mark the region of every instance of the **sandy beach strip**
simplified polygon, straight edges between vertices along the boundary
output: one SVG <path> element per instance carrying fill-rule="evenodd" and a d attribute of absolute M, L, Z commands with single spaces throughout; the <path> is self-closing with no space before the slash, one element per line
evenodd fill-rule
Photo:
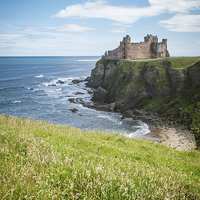
<path fill-rule="evenodd" d="M 149 133 L 144 136 L 136 138 L 139 139 L 143 139 L 150 140 L 154 142 L 163 144 L 175 149 L 179 151 L 188 151 L 193 150 L 197 147 L 195 139 L 194 134 L 192 133 L 188 130 L 184 130 L 179 127 L 177 128 L 167 128 L 149 126 L 150 133 Z"/>

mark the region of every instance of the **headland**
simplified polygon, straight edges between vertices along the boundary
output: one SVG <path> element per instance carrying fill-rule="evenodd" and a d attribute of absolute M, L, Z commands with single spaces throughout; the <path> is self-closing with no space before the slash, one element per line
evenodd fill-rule
<path fill-rule="evenodd" d="M 90 79 L 87 84 L 88 87 L 92 87 L 96 89 L 92 99 L 96 108 L 111 111 L 121 112 L 124 117 L 130 117 L 134 119 L 139 119 L 145 122 L 154 128 L 150 137 L 156 134 L 157 141 L 168 145 L 180 150 L 188 150 L 194 147 L 199 146 L 200 142 L 200 61 L 200 57 L 175 57 L 171 58 L 154 59 L 132 59 L 112 60 L 101 59 L 96 63 L 96 67 L 92 70 Z M 194 136 L 196 140 L 195 143 Z"/>

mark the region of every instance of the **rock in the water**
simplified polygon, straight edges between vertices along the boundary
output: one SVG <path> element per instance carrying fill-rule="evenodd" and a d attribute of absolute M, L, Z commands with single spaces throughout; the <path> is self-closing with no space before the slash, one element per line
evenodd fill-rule
<path fill-rule="evenodd" d="M 50 86 L 57 86 L 54 84 L 50 84 L 52 85 L 47 85 Z"/>
<path fill-rule="evenodd" d="M 84 81 L 89 81 L 91 77 L 88 76 Z"/>
<path fill-rule="evenodd" d="M 91 78 L 89 77 L 87 77 L 87 78 L 83 80 L 84 79 L 76 79 L 72 80 L 73 85 L 74 84 L 78 84 L 78 83 L 87 81 Z"/>
<path fill-rule="evenodd" d="M 81 80 L 76 79 L 72 80 L 72 82 L 73 84 L 77 84 L 81 82 Z"/>
<path fill-rule="evenodd" d="M 83 95 L 85 93 L 77 92 L 76 91 L 75 95 Z"/>
<path fill-rule="evenodd" d="M 74 108 L 75 109 L 67 109 L 70 111 L 76 113 L 78 110 Z"/>
<path fill-rule="evenodd" d="M 57 84 L 64 84 L 66 82 L 59 80 L 58 79 Z"/>

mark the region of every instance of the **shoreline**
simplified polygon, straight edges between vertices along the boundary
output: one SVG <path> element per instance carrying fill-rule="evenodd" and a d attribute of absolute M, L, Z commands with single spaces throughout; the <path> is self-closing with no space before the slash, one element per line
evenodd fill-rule
<path fill-rule="evenodd" d="M 141 118 L 141 116 L 134 115 L 129 109 L 129 112 L 124 113 L 120 111 L 114 111 L 109 110 L 110 106 L 107 104 L 94 103 L 93 105 L 89 105 L 81 100 L 77 98 L 74 102 L 75 103 L 79 103 L 86 107 L 97 110 L 100 110 L 110 112 L 116 112 L 120 113 L 123 117 L 124 118 L 130 118 L 143 121 L 145 123 L 150 127 L 148 127 L 150 131 L 150 132 L 145 135 L 141 136 L 142 135 L 135 136 L 134 139 L 141 139 L 150 140 L 153 142 L 162 144 L 170 147 L 175 149 L 179 151 L 190 151 L 196 149 L 197 147 L 196 141 L 193 133 L 192 133 L 182 125 L 176 123 L 172 123 L 170 120 L 170 124 L 166 119 L 163 123 L 163 119 L 151 113 L 145 114 L 144 115 L 145 111 L 140 111 L 144 114 Z"/>
<path fill-rule="evenodd" d="M 139 136 L 135 139 L 141 139 L 150 140 L 156 143 L 159 143 L 170 147 L 176 150 L 181 151 L 188 151 L 196 149 L 197 147 L 195 139 L 194 134 L 192 133 L 188 130 L 184 130 L 179 127 L 175 128 L 173 127 L 167 128 L 151 126 L 150 124 L 149 128 L 150 132 L 143 136 Z"/>
<path fill-rule="evenodd" d="M 162 144 L 170 147 L 176 149 L 174 150 L 183 151 L 189 151 L 193 150 L 197 148 L 197 146 L 194 134 L 189 130 L 187 128 L 180 124 L 176 121 L 167 119 L 160 116 L 156 113 L 151 112 L 147 112 L 137 108 L 125 111 L 118 109 L 119 110 L 114 110 L 115 104 L 113 103 L 109 104 L 101 102 L 96 102 L 92 100 L 93 104 L 93 105 L 87 103 L 82 100 L 84 99 L 72 99 L 72 102 L 81 104 L 84 106 L 92 109 L 105 111 L 110 112 L 116 112 L 121 114 L 123 119 L 124 118 L 131 118 L 136 120 L 140 120 L 147 124 L 149 127 L 150 132 L 145 135 L 141 136 L 141 135 L 134 137 L 134 139 L 141 139 L 150 140 L 153 142 Z M 88 77 L 86 81 L 88 81 Z"/>
<path fill-rule="evenodd" d="M 170 147 L 176 150 L 181 151 L 190 151 L 196 149 L 197 149 L 197 145 L 194 134 L 188 129 L 183 125 L 179 124 L 177 121 L 163 117 L 157 113 L 144 111 L 136 108 L 137 109 L 128 110 L 124 112 L 122 111 L 118 111 L 125 117 L 131 117 L 131 118 L 140 120 L 147 124 L 149 127 L 150 132 L 143 136 L 138 136 L 137 139 L 141 139 L 150 140 L 156 143 L 159 143 Z"/>

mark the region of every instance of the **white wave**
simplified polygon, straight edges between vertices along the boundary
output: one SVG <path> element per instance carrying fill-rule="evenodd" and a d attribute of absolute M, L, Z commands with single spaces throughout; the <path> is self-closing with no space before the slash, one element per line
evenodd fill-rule
<path fill-rule="evenodd" d="M 46 83 L 40 83 L 43 85 L 47 87 L 48 86 L 53 83 L 49 82 L 51 83 L 44 82 Z"/>
<path fill-rule="evenodd" d="M 12 103 L 21 103 L 21 101 L 12 101 Z"/>
<path fill-rule="evenodd" d="M 55 90 L 58 91 L 62 90 L 63 89 L 59 88 L 57 89 Z"/>
<path fill-rule="evenodd" d="M 47 93 L 55 93 L 57 91 L 55 90 L 47 90 L 49 91 L 46 90 Z"/>
<path fill-rule="evenodd" d="M 44 77 L 42 74 L 38 76 L 33 76 L 36 78 L 40 78 Z"/>
<path fill-rule="evenodd" d="M 87 78 L 87 76 L 78 77 L 74 76 L 74 77 L 61 78 L 59 77 L 50 81 L 51 82 L 47 82 L 41 83 L 41 84 L 47 87 L 48 86 L 53 86 L 62 85 L 62 84 L 66 86 L 68 86 L 69 82 L 71 85 L 72 81 L 73 80 L 77 80 L 75 79 L 79 80 L 83 80 Z M 61 83 L 62 82 L 64 83 Z"/>
<path fill-rule="evenodd" d="M 84 61 L 89 62 L 87 61 L 91 62 L 90 61 L 92 62 L 100 60 L 99 59 L 95 59 L 87 60 L 89 59 L 84 59 L 82 60 L 77 60 L 80 62 L 86 62 Z"/>
<path fill-rule="evenodd" d="M 105 119 L 118 124 L 122 124 L 122 122 L 121 122 L 117 119 L 113 117 L 106 115 L 100 115 L 96 117 L 98 118 Z"/>
<path fill-rule="evenodd" d="M 30 90 L 34 91 L 35 89 L 34 88 L 26 87 L 25 86 L 26 89 L 32 91 Z"/>
<path fill-rule="evenodd" d="M 149 127 L 148 125 L 141 121 L 138 121 L 140 125 L 141 126 L 133 126 L 138 129 L 134 132 L 129 134 L 126 134 L 126 136 L 130 138 L 134 138 L 134 136 L 143 135 L 144 135 L 150 132 Z"/>

